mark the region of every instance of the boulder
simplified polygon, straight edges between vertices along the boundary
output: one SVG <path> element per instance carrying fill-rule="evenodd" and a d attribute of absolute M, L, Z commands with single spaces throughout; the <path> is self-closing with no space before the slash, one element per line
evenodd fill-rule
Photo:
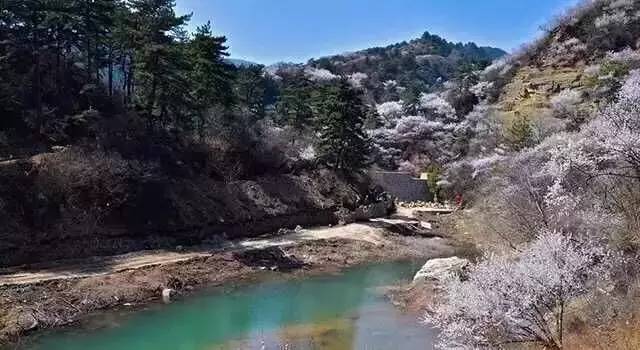
<path fill-rule="evenodd" d="M 161 296 L 162 294 L 162 301 L 166 304 L 168 304 L 172 302 L 172 299 L 176 292 L 174 289 L 168 288 L 164 288 L 162 291 Z"/>
<path fill-rule="evenodd" d="M 26 332 L 31 331 L 37 328 L 38 328 L 39 324 L 38 320 L 36 318 L 33 314 L 34 313 L 23 313 L 21 314 L 20 314 L 17 320 L 17 324 L 20 329 L 22 332 Z"/>
<path fill-rule="evenodd" d="M 449 258 L 433 259 L 426 262 L 422 268 L 418 271 L 414 277 L 413 282 L 416 283 L 427 281 L 443 282 L 450 274 L 462 274 L 470 262 L 466 259 L 455 257 Z"/>

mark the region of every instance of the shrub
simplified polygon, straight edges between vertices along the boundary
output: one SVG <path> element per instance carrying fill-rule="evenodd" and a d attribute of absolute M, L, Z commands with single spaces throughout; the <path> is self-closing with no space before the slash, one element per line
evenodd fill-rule
<path fill-rule="evenodd" d="M 582 101 L 582 96 L 580 92 L 575 90 L 565 89 L 556 95 L 552 97 L 550 101 L 553 112 L 554 117 L 559 118 L 570 118 L 576 115 L 578 106 Z"/>
<path fill-rule="evenodd" d="M 133 192 L 132 186 L 139 180 L 153 176 L 158 167 L 152 163 L 144 163 L 137 161 L 123 159 L 119 154 L 88 150 L 75 147 L 53 154 L 48 154 L 37 156 L 35 162 L 38 175 L 36 183 L 41 195 L 50 204 L 49 209 L 59 208 L 61 219 L 62 231 L 70 234 L 74 232 L 91 233 L 112 213 L 119 210 Z"/>
<path fill-rule="evenodd" d="M 505 137 L 508 144 L 512 150 L 518 151 L 529 147 L 533 145 L 535 141 L 534 137 L 535 135 L 533 126 L 528 117 L 524 116 L 520 116 L 512 122 L 510 126 L 506 129 L 506 133 Z"/>

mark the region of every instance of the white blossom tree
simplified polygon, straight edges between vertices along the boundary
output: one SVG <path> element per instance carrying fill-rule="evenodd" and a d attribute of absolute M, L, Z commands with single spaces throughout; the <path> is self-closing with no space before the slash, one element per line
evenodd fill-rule
<path fill-rule="evenodd" d="M 442 97 L 438 94 L 433 93 L 429 94 L 422 93 L 419 98 L 420 108 L 427 113 L 433 114 L 435 118 L 450 119 L 454 119 L 456 115 L 455 109 Z"/>
<path fill-rule="evenodd" d="M 304 71 L 305 74 L 310 80 L 315 81 L 328 81 L 338 79 L 341 77 L 339 76 L 334 74 L 328 70 L 326 69 L 317 68 L 311 67 L 307 67 Z"/>
<path fill-rule="evenodd" d="M 379 104 L 376 107 L 377 112 L 383 120 L 386 126 L 391 126 L 395 125 L 395 121 L 401 117 L 404 113 L 404 105 L 403 101 L 392 101 Z"/>
<path fill-rule="evenodd" d="M 466 278 L 462 280 L 457 276 L 451 276 L 444 286 L 445 295 L 443 301 L 426 315 L 426 321 L 441 328 L 441 348 L 493 348 L 512 343 L 539 343 L 551 349 L 561 349 L 563 344 L 565 308 L 577 297 L 587 297 L 609 282 L 611 253 L 596 241 L 578 241 L 571 236 L 555 232 L 543 232 L 538 238 L 516 255 L 494 255 L 471 267 Z"/>

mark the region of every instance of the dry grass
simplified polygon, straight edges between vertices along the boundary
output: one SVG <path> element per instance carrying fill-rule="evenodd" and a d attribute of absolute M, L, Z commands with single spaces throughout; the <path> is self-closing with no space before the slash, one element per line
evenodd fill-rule
<path fill-rule="evenodd" d="M 640 349 L 640 319 L 636 318 L 622 322 L 618 322 L 602 327 L 586 327 L 575 332 L 567 334 L 567 336 L 565 348 L 571 350 L 607 350 L 611 349 L 622 350 L 635 350 Z"/>
<path fill-rule="evenodd" d="M 580 89 L 587 84 L 583 76 L 584 64 L 581 63 L 574 67 L 565 67 L 561 68 L 547 67 L 538 68 L 532 67 L 524 67 L 519 70 L 511 81 L 503 90 L 504 91 L 499 101 L 499 109 L 504 121 L 508 123 L 512 121 L 518 116 L 525 116 L 534 121 L 546 114 L 550 106 L 550 100 L 553 95 L 565 89 Z"/>

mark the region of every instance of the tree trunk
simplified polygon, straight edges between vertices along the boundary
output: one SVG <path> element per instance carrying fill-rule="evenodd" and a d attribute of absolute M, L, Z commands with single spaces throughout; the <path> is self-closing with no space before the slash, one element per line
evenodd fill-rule
<path fill-rule="evenodd" d="M 108 85 L 109 97 L 113 97 L 113 46 L 111 43 L 109 48 L 108 65 Z"/>
<path fill-rule="evenodd" d="M 100 83 L 100 67 L 99 46 L 99 35 L 97 31 L 97 29 L 95 33 L 94 44 L 94 52 L 95 58 L 94 56 L 95 70 L 95 75 L 96 83 Z"/>
<path fill-rule="evenodd" d="M 127 98 L 127 103 L 130 103 L 132 100 L 134 92 L 133 80 L 134 78 L 134 61 L 132 56 L 129 56 L 129 61 L 128 63 L 129 67 L 127 77 L 126 87 L 127 93 L 126 92 Z"/>
<path fill-rule="evenodd" d="M 36 111 L 36 118 L 38 125 L 39 130 L 43 126 L 44 122 L 43 117 L 43 104 L 42 100 L 41 77 L 41 61 L 40 54 L 37 48 L 34 57 L 34 92 Z"/>
<path fill-rule="evenodd" d="M 147 103 L 146 108 L 149 115 L 150 116 L 151 116 L 155 102 L 156 97 L 157 85 L 158 85 L 156 76 L 154 73 L 152 80 L 151 88 L 149 93 L 147 97 Z"/>
<path fill-rule="evenodd" d="M 56 79 L 55 77 L 56 83 L 56 95 L 59 101 L 60 99 L 61 101 L 61 87 L 60 89 L 61 81 L 61 52 L 60 39 L 59 37 L 60 33 L 59 30 L 56 36 L 56 66 L 55 73 Z"/>
<path fill-rule="evenodd" d="M 152 79 L 151 88 L 147 96 L 146 107 L 149 116 L 151 116 L 155 102 L 157 96 L 158 82 L 157 72 L 153 72 L 152 75 Z M 157 69 L 158 63 L 158 59 L 156 56 L 154 59 L 154 63 L 153 67 Z"/>
<path fill-rule="evenodd" d="M 33 90 L 36 113 L 36 123 L 40 133 L 44 124 L 43 115 L 43 110 L 41 72 L 41 61 L 39 41 L 39 33 L 37 15 L 36 13 L 33 14 L 34 18 L 33 32 L 32 51 L 34 63 L 33 74 Z"/>

